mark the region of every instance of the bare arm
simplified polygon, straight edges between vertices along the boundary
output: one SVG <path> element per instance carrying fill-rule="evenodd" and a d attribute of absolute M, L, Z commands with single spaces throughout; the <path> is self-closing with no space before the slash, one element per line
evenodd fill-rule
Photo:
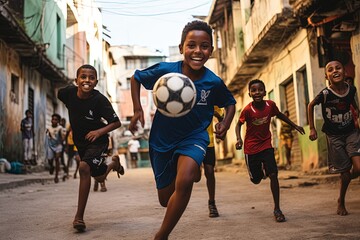
<path fill-rule="evenodd" d="M 305 132 L 303 128 L 303 127 L 297 125 L 293 122 L 285 115 L 283 113 L 279 112 L 276 116 L 281 120 L 287 123 L 295 129 L 300 133 L 303 135 L 304 133 L 305 135 Z"/>
<path fill-rule="evenodd" d="M 359 109 L 356 102 L 356 101 L 354 97 L 352 104 L 352 105 L 354 108 L 358 117 L 359 117 Z"/>
<path fill-rule="evenodd" d="M 243 141 L 241 137 L 241 128 L 242 124 L 239 120 L 236 125 L 235 130 L 237 141 L 235 146 L 237 150 L 238 150 L 242 149 L 243 143 Z"/>
<path fill-rule="evenodd" d="M 312 142 L 313 141 L 317 139 L 317 132 L 315 128 L 314 121 L 314 105 L 315 107 L 314 99 L 313 101 L 309 103 L 308 108 L 308 120 L 310 129 L 309 138 Z"/>
<path fill-rule="evenodd" d="M 92 131 L 89 132 L 85 137 L 88 141 L 93 142 L 100 137 L 108 133 L 121 126 L 121 122 L 119 121 L 115 121 L 117 122 L 113 122 L 109 124 L 108 124 L 102 128 Z"/>
<path fill-rule="evenodd" d="M 230 105 L 225 108 L 225 115 L 223 119 L 215 125 L 215 130 L 216 138 L 223 140 L 225 138 L 227 131 L 230 127 L 231 123 L 235 113 L 235 105 Z M 218 119 L 220 120 L 219 117 Z"/>
<path fill-rule="evenodd" d="M 140 121 L 142 127 L 144 127 L 144 115 L 140 100 L 140 88 L 141 86 L 139 82 L 132 76 L 131 79 L 131 97 L 132 95 L 133 108 L 134 114 L 132 118 L 129 126 L 129 130 L 134 134 L 138 129 L 137 122 Z"/>

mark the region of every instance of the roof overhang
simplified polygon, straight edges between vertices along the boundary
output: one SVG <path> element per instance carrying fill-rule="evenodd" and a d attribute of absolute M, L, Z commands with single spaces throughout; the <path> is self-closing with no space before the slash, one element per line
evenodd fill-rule
<path fill-rule="evenodd" d="M 271 58 L 274 53 L 274 49 L 281 50 L 289 40 L 296 30 L 300 27 L 300 23 L 293 13 L 290 9 L 284 9 L 283 12 L 275 15 L 273 17 L 259 34 L 257 38 L 249 49 L 245 53 L 235 75 L 228 85 L 229 90 L 234 94 L 239 94 L 240 92 L 245 86 L 249 80 L 263 68 L 267 61 Z"/>
<path fill-rule="evenodd" d="M 24 29 L 18 24 L 17 19 L 13 15 L 6 5 L 0 5 L 0 39 L 5 42 L 8 46 L 16 51 L 19 55 L 23 63 L 37 70 L 41 74 L 45 77 L 52 81 L 60 83 L 65 83 L 70 81 L 60 69 L 49 60 L 44 51 L 44 45 L 39 45 L 32 41 L 30 37 L 26 33 Z"/>

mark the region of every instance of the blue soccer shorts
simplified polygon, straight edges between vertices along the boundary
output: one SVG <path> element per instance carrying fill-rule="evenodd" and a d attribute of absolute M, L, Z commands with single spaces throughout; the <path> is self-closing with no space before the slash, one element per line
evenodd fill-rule
<path fill-rule="evenodd" d="M 155 178 L 156 184 L 157 189 L 161 189 L 167 187 L 173 182 L 176 177 L 177 171 L 177 166 L 179 155 L 183 155 L 187 156 L 191 158 L 200 166 L 202 163 L 206 153 L 206 149 L 209 142 L 198 138 L 188 138 L 181 142 L 175 147 L 165 152 L 161 152 L 156 150 L 150 146 L 149 152 L 151 163 L 153 170 Z"/>

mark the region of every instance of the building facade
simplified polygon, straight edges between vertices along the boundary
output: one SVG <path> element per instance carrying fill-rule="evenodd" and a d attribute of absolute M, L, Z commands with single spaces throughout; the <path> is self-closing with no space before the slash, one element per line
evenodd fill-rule
<path fill-rule="evenodd" d="M 61 1 L 51 0 L 46 1 L 40 0 L 29 1 L 21 0 L 0 0 L 0 104 L 1 108 L 0 115 L 0 156 L 11 161 L 22 161 L 22 144 L 20 128 L 20 122 L 25 116 L 25 110 L 29 109 L 33 111 L 34 120 L 35 138 L 34 142 L 35 150 L 34 154 L 40 164 L 44 164 L 46 157 L 45 136 L 46 128 L 50 125 L 51 115 L 56 112 L 68 120 L 67 109 L 57 98 L 57 89 L 73 82 L 76 76 L 76 69 L 84 63 L 92 64 L 98 71 L 99 84 L 98 89 L 105 94 L 108 80 L 110 83 L 112 76 L 111 71 L 112 59 L 109 51 L 109 44 L 104 41 L 102 34 L 103 29 L 101 12 L 93 0 L 65 0 Z"/>
<path fill-rule="evenodd" d="M 355 86 L 359 85 L 359 74 L 356 66 L 358 61 L 359 18 L 358 1 L 324 1 L 240 0 L 235 1 L 221 0 L 215 0 L 212 5 L 207 21 L 213 26 L 216 46 L 213 54 L 217 59 L 218 73 L 224 80 L 237 99 L 237 112 L 235 121 L 244 106 L 251 101 L 248 95 L 247 85 L 250 80 L 258 78 L 265 82 L 267 93 L 267 98 L 275 101 L 281 111 L 289 110 L 291 120 L 305 129 L 306 135 L 295 134 L 292 154 L 293 164 L 296 169 L 305 171 L 326 166 L 326 157 L 327 153 L 325 136 L 321 132 L 322 120 L 320 108 L 316 108 L 316 125 L 319 135 L 319 139 L 313 143 L 308 139 L 309 129 L 307 118 L 307 105 L 327 84 L 324 75 L 324 67 L 327 61 L 334 58 L 341 59 L 345 66 L 347 74 L 355 78 Z M 276 120 L 276 126 L 272 131 L 274 139 L 273 144 L 278 151 L 279 165 L 285 162 L 278 139 L 280 127 L 280 121 Z M 243 159 L 242 151 L 236 151 L 234 147 L 235 143 L 234 129 L 230 129 L 228 137 L 231 150 L 235 159 Z"/>

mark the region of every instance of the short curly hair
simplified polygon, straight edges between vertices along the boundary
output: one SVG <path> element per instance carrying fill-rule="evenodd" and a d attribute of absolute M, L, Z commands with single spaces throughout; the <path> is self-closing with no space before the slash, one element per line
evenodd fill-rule
<path fill-rule="evenodd" d="M 193 20 L 195 21 L 189 22 L 187 23 L 183 29 L 181 37 L 181 43 L 179 44 L 183 45 L 186 37 L 189 32 L 195 30 L 201 30 L 207 32 L 210 37 L 210 41 L 212 46 L 213 44 L 213 34 L 212 36 L 213 31 L 211 27 L 206 22 L 198 20 Z"/>
<path fill-rule="evenodd" d="M 77 69 L 76 77 L 78 77 L 79 74 L 81 69 L 90 69 L 94 71 L 95 71 L 95 75 L 97 78 L 97 71 L 95 67 L 89 64 L 85 64 L 83 65 Z"/>

